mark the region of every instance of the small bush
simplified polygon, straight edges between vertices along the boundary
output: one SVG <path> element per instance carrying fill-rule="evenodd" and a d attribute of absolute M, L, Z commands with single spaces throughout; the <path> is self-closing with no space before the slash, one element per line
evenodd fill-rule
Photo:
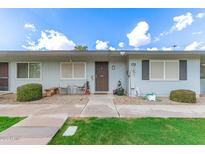
<path fill-rule="evenodd" d="M 31 101 L 38 100 L 42 98 L 42 85 L 40 84 L 36 84 L 32 83 L 34 84 L 28 84 L 21 86 L 17 88 L 17 101 L 23 102 L 27 101 Z"/>
<path fill-rule="evenodd" d="M 190 90 L 185 90 L 181 89 L 179 90 L 174 90 L 170 92 L 170 100 L 178 102 L 191 103 L 196 103 L 196 94 L 195 92 Z"/>

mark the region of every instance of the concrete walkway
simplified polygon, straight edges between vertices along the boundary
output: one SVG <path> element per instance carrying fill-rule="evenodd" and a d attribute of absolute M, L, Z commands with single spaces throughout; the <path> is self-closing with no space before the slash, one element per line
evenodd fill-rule
<path fill-rule="evenodd" d="M 169 117 L 188 118 L 205 118 L 205 105 L 116 105 L 117 110 L 118 110 L 120 118 L 121 117 L 162 117 L 166 118 Z"/>
<path fill-rule="evenodd" d="M 61 127 L 67 118 L 67 116 L 65 115 L 63 116 L 47 117 L 41 117 L 43 116 L 38 117 L 38 116 L 33 117 L 29 117 L 13 126 L 8 129 L 0 134 L 0 144 L 14 145 L 18 145 L 33 144 L 43 145 L 47 144 Z"/>
<path fill-rule="evenodd" d="M 61 127 L 68 117 L 188 117 L 192 118 L 194 117 L 205 118 L 205 105 L 199 105 L 195 104 L 191 105 L 146 105 L 117 105 L 113 103 L 113 95 L 89 95 L 89 102 L 86 104 L 48 104 L 0 104 L 0 116 L 22 116 L 27 118 L 6 130 L 0 133 L 0 144 L 10 144 L 8 145 L 17 144 L 47 144 Z"/>
<path fill-rule="evenodd" d="M 85 107 L 80 116 L 83 117 L 117 117 L 119 116 L 115 106 L 113 102 L 113 96 L 111 95 L 91 95 L 88 103 Z"/>
<path fill-rule="evenodd" d="M 79 117 L 81 112 L 85 105 L 72 105 L 44 104 L 28 104 L 26 105 L 0 105 L 0 115 L 3 116 L 27 116 L 27 118 L 23 120 L 6 130 L 0 133 L 0 144 L 3 145 L 23 145 L 27 144 L 32 145 L 36 144 L 39 145 L 43 145 L 48 144 L 48 143 L 56 133 L 62 126 L 68 117 Z"/>
<path fill-rule="evenodd" d="M 158 104 L 150 105 L 151 104 L 145 105 L 117 105 L 113 103 L 113 95 L 91 95 L 88 103 L 83 110 L 80 115 L 82 117 L 134 117 L 177 117 L 186 118 L 184 117 L 191 118 L 193 117 L 198 118 L 205 118 L 205 105 L 192 104 L 182 105 L 156 105 Z"/>

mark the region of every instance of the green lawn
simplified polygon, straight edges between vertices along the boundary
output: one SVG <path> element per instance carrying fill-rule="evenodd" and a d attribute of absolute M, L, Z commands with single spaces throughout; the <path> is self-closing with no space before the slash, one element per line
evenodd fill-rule
<path fill-rule="evenodd" d="M 69 119 L 50 142 L 49 144 L 69 144 L 73 145 L 86 144 L 109 144 L 107 145 L 114 144 L 163 144 L 205 144 L 205 119 L 201 119 L 165 118 L 135 118 L 131 119 L 121 118 L 82 118 L 80 119 Z M 63 137 L 62 135 L 69 125 L 74 125 L 79 126 L 75 135 L 71 137 Z"/>
<path fill-rule="evenodd" d="M 21 117 L 0 117 L 0 132 L 5 130 L 13 125 L 17 123 L 23 119 L 25 118 Z"/>

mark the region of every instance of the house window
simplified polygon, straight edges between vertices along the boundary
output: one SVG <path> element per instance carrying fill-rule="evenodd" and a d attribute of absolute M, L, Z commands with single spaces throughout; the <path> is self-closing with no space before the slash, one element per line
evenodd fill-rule
<path fill-rule="evenodd" d="M 151 70 L 150 68 L 151 71 L 150 76 L 151 74 L 151 79 L 154 80 L 163 80 L 164 78 L 164 63 L 162 62 L 150 62 L 151 66 Z"/>
<path fill-rule="evenodd" d="M 200 77 L 201 79 L 205 79 L 205 64 L 201 64 L 200 67 Z"/>
<path fill-rule="evenodd" d="M 72 70 L 73 72 L 72 67 L 72 63 L 64 63 L 62 64 L 61 65 L 61 77 L 64 78 L 72 78 Z"/>
<path fill-rule="evenodd" d="M 17 63 L 17 78 L 28 78 L 28 63 Z"/>
<path fill-rule="evenodd" d="M 73 63 L 61 63 L 61 79 L 85 79 L 86 74 L 85 72 L 86 68 L 85 65 L 86 67 L 85 63 L 77 62 Z"/>
<path fill-rule="evenodd" d="M 84 78 L 85 76 L 85 64 L 81 63 L 75 63 L 77 64 L 73 64 L 74 68 L 74 78 Z"/>
<path fill-rule="evenodd" d="M 153 80 L 179 80 L 179 61 L 150 61 L 150 79 Z"/>
<path fill-rule="evenodd" d="M 16 64 L 17 72 L 17 78 L 22 79 L 39 79 L 41 75 L 41 64 L 36 62 L 31 62 L 33 63 L 27 62 L 25 63 L 18 63 Z"/>
<path fill-rule="evenodd" d="M 40 72 L 41 67 L 40 69 L 40 63 L 29 63 L 29 78 L 40 78 L 41 70 Z"/>
<path fill-rule="evenodd" d="M 176 61 L 165 61 L 165 80 L 178 80 L 179 78 L 179 63 Z"/>

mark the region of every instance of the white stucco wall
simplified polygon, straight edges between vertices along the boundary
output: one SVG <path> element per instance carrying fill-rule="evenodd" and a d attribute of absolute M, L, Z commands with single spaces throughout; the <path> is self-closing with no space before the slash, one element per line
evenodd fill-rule
<path fill-rule="evenodd" d="M 80 62 L 81 61 L 86 62 L 86 79 L 84 80 L 78 80 L 80 79 L 74 80 L 64 80 L 60 79 L 60 64 L 61 62 L 65 62 L 65 60 L 56 60 L 58 61 L 52 60 L 47 61 L 31 60 L 28 61 L 37 61 L 42 63 L 42 79 L 34 79 L 36 80 L 28 79 L 17 79 L 16 76 L 16 62 L 18 61 L 19 62 L 24 60 L 13 60 L 9 62 L 9 90 L 13 92 L 15 92 L 17 87 L 28 83 L 40 83 L 42 84 L 44 89 L 54 87 L 63 87 L 69 85 L 76 85 L 81 86 L 88 80 L 90 85 L 90 89 L 93 94 L 95 91 L 95 61 L 108 61 L 109 63 L 109 93 L 112 93 L 114 89 L 116 89 L 118 80 L 121 80 L 124 88 L 126 89 L 127 82 L 126 73 L 126 65 L 123 59 L 122 58 L 118 58 L 112 57 L 114 58 L 110 58 L 104 57 L 106 58 L 90 59 L 79 59 Z M 112 70 L 112 65 L 115 65 L 115 70 Z M 79 61 L 76 59 L 75 58 L 75 62 Z"/>
<path fill-rule="evenodd" d="M 130 88 L 132 83 L 133 85 L 134 83 L 136 88 L 140 88 L 139 89 L 142 95 L 153 92 L 160 96 L 168 96 L 171 90 L 180 89 L 188 89 L 192 90 L 196 92 L 196 94 L 200 94 L 200 59 L 187 59 L 187 80 L 167 81 L 162 81 L 164 80 L 159 81 L 143 80 L 142 79 L 142 60 L 140 59 L 130 59 L 129 61 L 129 65 L 131 68 L 131 63 L 136 63 L 136 76 L 134 80 L 130 84 L 130 79 L 129 82 L 129 86 Z"/>
<path fill-rule="evenodd" d="M 187 59 L 187 80 L 183 81 L 158 81 L 142 80 L 142 59 L 131 58 L 126 61 L 126 57 L 118 57 L 103 56 L 99 57 L 71 57 L 74 62 L 82 61 L 80 62 L 86 62 L 86 80 L 88 80 L 90 84 L 90 88 L 92 93 L 96 92 L 95 91 L 95 61 L 109 61 L 109 92 L 112 93 L 114 89 L 116 89 L 118 81 L 121 80 L 123 87 L 127 90 L 129 90 L 131 85 L 130 81 L 127 75 L 127 69 L 130 73 L 131 63 L 136 63 L 136 76 L 133 82 L 136 85 L 134 86 L 139 88 L 142 94 L 153 92 L 159 95 L 164 96 L 168 96 L 170 91 L 176 89 L 189 89 L 194 90 L 198 95 L 201 92 L 205 93 L 205 80 L 200 80 L 200 59 Z M 56 57 L 51 59 L 46 59 L 43 57 L 32 57 L 34 58 L 28 57 L 29 58 L 21 57 L 17 58 L 12 56 L 10 59 L 3 59 L 2 60 L 0 56 L 0 61 L 9 61 L 9 91 L 15 92 L 17 87 L 27 83 L 41 83 L 43 86 L 43 88 L 57 87 L 69 85 L 77 85 L 82 86 L 85 82 L 85 80 L 60 80 L 60 62 L 64 62 L 70 59 L 67 57 L 61 58 Z M 16 62 L 20 62 L 23 61 L 35 61 L 42 62 L 42 80 L 36 80 L 24 79 L 22 80 L 16 79 L 16 65 L 15 67 Z M 115 70 L 112 70 L 112 65 L 115 65 Z"/>

